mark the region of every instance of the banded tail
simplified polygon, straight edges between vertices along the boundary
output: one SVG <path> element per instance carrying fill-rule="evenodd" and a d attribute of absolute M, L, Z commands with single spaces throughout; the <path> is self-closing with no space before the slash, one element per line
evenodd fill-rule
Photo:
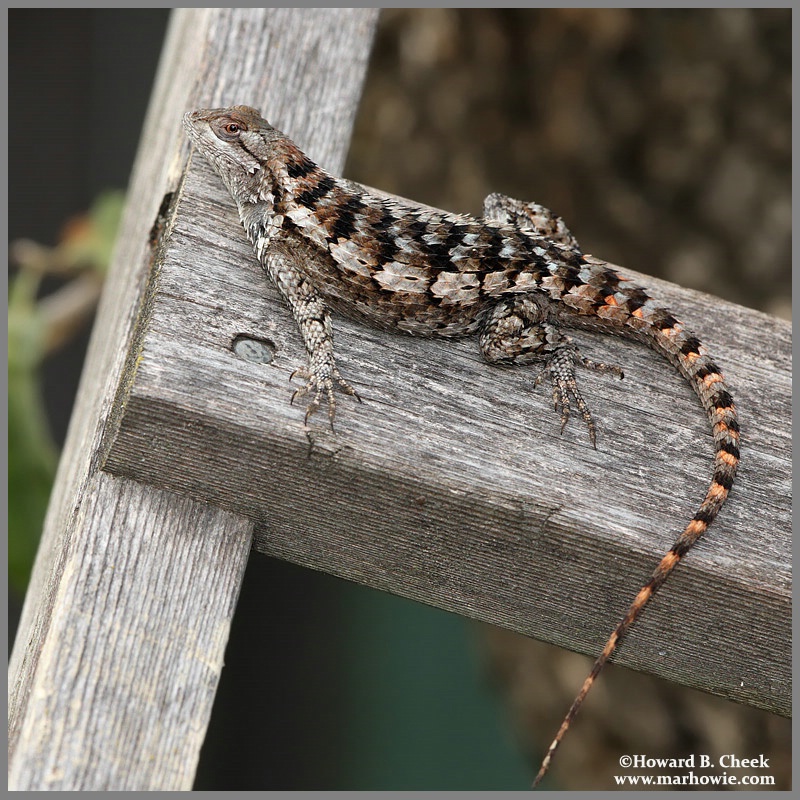
<path fill-rule="evenodd" d="M 696 338 L 684 332 L 681 325 L 666 311 L 655 315 L 661 321 L 652 333 L 650 343 L 678 367 L 698 395 L 712 425 L 715 447 L 715 460 L 713 476 L 705 497 L 697 512 L 659 564 L 650 579 L 639 591 L 624 617 L 611 634 L 565 717 L 543 760 L 533 784 L 534 789 L 546 774 L 554 754 L 569 728 L 594 682 L 628 630 L 639 616 L 649 600 L 662 585 L 683 557 L 706 531 L 718 514 L 730 491 L 739 461 L 739 428 L 735 406 L 722 374 Z"/>

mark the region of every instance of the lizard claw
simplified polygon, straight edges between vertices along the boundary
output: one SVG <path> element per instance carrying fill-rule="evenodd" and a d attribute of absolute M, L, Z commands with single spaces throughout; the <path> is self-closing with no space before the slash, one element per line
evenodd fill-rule
<path fill-rule="evenodd" d="M 334 422 L 336 403 L 334 390 L 336 385 L 346 393 L 354 397 L 358 402 L 362 402 L 361 398 L 355 390 L 343 378 L 335 366 L 328 370 L 320 370 L 323 374 L 308 369 L 304 367 L 296 369 L 289 378 L 291 382 L 296 376 L 306 380 L 305 385 L 298 387 L 294 392 L 290 400 L 290 405 L 294 404 L 295 399 L 299 399 L 310 393 L 313 395 L 306 409 L 304 423 L 307 429 L 310 417 L 319 409 L 323 394 L 328 406 L 328 417 L 331 430 L 334 431 Z"/>
<path fill-rule="evenodd" d="M 575 375 L 575 366 L 578 362 L 584 367 L 598 371 L 614 372 L 620 378 L 624 377 L 622 370 L 617 366 L 595 361 L 582 357 L 577 347 L 571 340 L 565 339 L 564 342 L 555 347 L 548 357 L 546 364 L 537 376 L 534 385 L 539 385 L 545 373 L 549 373 L 553 386 L 553 399 L 554 409 L 560 416 L 562 435 L 568 422 L 573 401 L 579 411 L 587 427 L 591 444 L 596 450 L 596 426 L 590 410 L 578 387 Z"/>

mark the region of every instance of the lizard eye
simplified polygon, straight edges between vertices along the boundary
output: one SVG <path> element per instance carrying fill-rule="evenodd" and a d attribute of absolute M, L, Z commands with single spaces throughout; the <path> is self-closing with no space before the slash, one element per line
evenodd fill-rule
<path fill-rule="evenodd" d="M 239 137 L 240 133 L 247 131 L 247 125 L 229 117 L 218 120 L 211 124 L 212 129 L 218 138 L 224 141 L 235 142 Z"/>

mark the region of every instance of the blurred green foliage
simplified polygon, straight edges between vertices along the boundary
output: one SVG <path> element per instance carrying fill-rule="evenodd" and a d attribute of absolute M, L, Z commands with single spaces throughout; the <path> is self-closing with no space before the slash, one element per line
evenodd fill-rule
<path fill-rule="evenodd" d="M 43 522 L 57 461 L 57 452 L 50 433 L 44 410 L 39 373 L 43 357 L 44 323 L 37 310 L 35 296 L 41 277 L 23 269 L 15 278 L 10 287 L 8 325 L 8 507 L 9 532 L 8 537 L 9 580 L 12 588 L 22 594 L 27 584 Z"/>
<path fill-rule="evenodd" d="M 58 452 L 47 421 L 42 391 L 41 368 L 45 358 L 58 352 L 91 316 L 98 298 L 103 276 L 109 264 L 124 203 L 124 193 L 110 190 L 98 197 L 87 214 L 67 222 L 57 247 L 47 248 L 23 239 L 11 244 L 11 260 L 19 267 L 9 286 L 8 331 L 8 525 L 9 586 L 21 595 L 25 592 L 39 541 L 58 460 Z M 67 277 L 67 282 L 49 296 L 39 298 L 42 281 L 47 276 Z"/>

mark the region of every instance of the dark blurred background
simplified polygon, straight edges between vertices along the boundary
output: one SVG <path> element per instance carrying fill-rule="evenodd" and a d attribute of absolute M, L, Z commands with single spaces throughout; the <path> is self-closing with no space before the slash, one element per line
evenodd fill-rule
<path fill-rule="evenodd" d="M 502 10 L 410 9 L 383 12 L 346 173 L 347 177 L 450 210 L 478 213 L 483 196 L 494 190 L 543 203 L 563 216 L 588 253 L 789 319 L 790 315 L 791 10 Z M 510 789 L 523 787 L 590 664 L 584 657 L 255 554 L 250 560 L 196 784 L 197 789 Z M 169 16 L 164 10 L 9 10 L 9 236 L 54 245 L 65 238 L 64 225 L 108 188 L 125 189 Z M 610 668 L 556 763 L 551 786 L 586 789 L 609 779 L 620 751 L 669 756 L 705 752 L 766 753 L 777 780 L 789 785 L 789 722 L 621 669 Z M 56 447 L 62 445 L 92 320 L 45 360 L 40 374 L 46 414 Z M 22 598 L 19 590 L 10 594 L 12 637 Z M 66 279 L 46 278 L 40 294 L 58 290 Z"/>

